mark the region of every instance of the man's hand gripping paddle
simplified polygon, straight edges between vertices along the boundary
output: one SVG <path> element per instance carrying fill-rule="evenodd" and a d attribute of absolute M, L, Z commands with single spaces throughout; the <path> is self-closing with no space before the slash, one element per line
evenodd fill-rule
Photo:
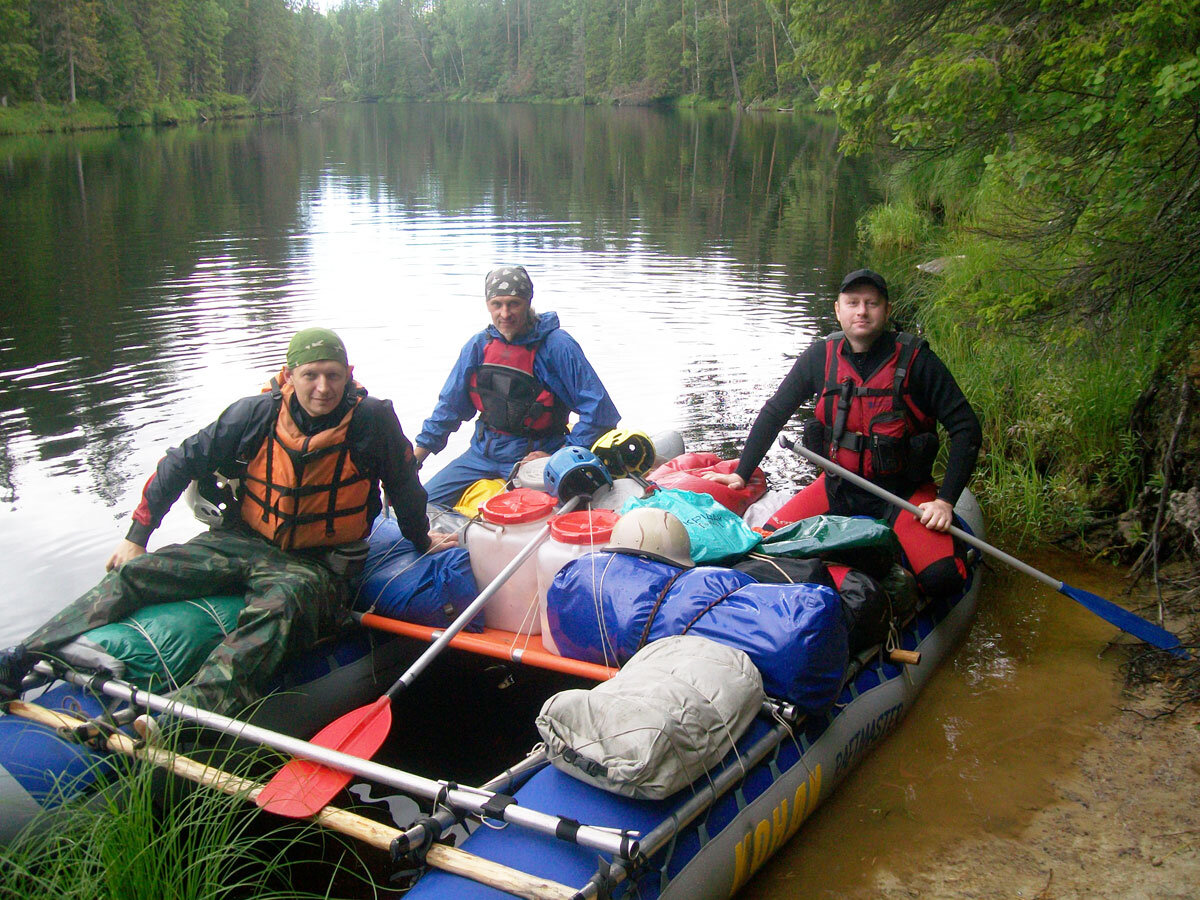
<path fill-rule="evenodd" d="M 1053 588 L 1111 624 L 1153 646 L 1170 652 L 1182 658 L 1189 659 L 1191 655 L 1182 646 L 1177 636 L 1154 624 L 1095 594 L 1068 585 L 1034 568 L 955 526 L 951 526 L 950 533 L 967 543 Z M 863 489 L 921 518 L 921 512 L 919 508 L 862 477 L 790 440 L 785 436 L 780 436 L 779 443 L 786 449 L 792 450 L 811 462 Z"/>
<path fill-rule="evenodd" d="M 365 759 L 374 755 L 390 733 L 392 722 L 392 702 L 444 649 L 457 634 L 479 613 L 492 597 L 549 536 L 550 528 L 547 522 L 519 553 L 380 698 L 371 704 L 351 711 L 332 722 L 311 739 L 311 743 Z M 293 759 L 277 772 L 255 799 L 258 806 L 273 813 L 294 818 L 311 817 L 325 807 L 352 778 L 352 774 L 305 759 Z M 581 494 L 571 498 L 559 509 L 560 514 L 573 510 L 586 496 Z"/>

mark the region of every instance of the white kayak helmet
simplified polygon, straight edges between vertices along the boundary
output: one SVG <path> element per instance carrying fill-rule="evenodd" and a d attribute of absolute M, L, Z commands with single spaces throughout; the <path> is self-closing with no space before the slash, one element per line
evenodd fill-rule
<path fill-rule="evenodd" d="M 184 494 L 185 501 L 191 508 L 195 518 L 210 528 L 219 529 L 229 524 L 235 505 L 234 482 L 214 474 L 190 482 Z"/>
<path fill-rule="evenodd" d="M 692 567 L 694 563 L 691 557 L 691 542 L 687 530 L 678 517 L 667 511 L 650 507 L 640 507 L 622 515 L 614 527 L 606 549 L 645 556 L 685 567 Z"/>

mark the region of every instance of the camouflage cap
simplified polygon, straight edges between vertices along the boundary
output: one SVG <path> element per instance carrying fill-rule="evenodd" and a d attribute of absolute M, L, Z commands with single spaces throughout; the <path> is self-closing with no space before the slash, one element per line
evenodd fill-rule
<path fill-rule="evenodd" d="M 335 361 L 348 366 L 348 357 L 344 344 L 338 335 L 330 329 L 314 327 L 301 330 L 294 335 L 287 349 L 286 362 L 289 369 L 308 363 L 325 360 Z"/>
<path fill-rule="evenodd" d="M 497 296 L 515 296 L 531 301 L 533 294 L 533 287 L 531 279 L 524 266 L 517 266 L 503 266 L 492 270 L 485 278 L 485 301 Z"/>

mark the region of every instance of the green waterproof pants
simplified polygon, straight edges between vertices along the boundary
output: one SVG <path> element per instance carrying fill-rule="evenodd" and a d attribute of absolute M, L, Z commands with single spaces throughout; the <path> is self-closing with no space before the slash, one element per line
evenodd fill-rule
<path fill-rule="evenodd" d="M 234 630 L 216 647 L 189 682 L 173 694 L 178 700 L 223 714 L 233 714 L 260 699 L 287 653 L 305 648 L 349 623 L 344 580 L 334 574 L 307 552 L 285 552 L 249 530 L 233 529 L 206 532 L 182 544 L 170 545 L 129 561 L 48 621 L 24 642 L 30 651 L 51 654 L 55 648 L 94 628 L 123 618 L 149 604 L 218 595 L 244 595 L 245 603 Z"/>

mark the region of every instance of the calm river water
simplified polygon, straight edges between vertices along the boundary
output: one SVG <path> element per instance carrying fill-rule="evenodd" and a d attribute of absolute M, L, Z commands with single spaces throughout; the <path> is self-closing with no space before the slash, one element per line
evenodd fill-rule
<path fill-rule="evenodd" d="M 820 118 L 509 105 L 383 105 L 338 107 L 304 120 L 270 120 L 0 141 L 0 540 L 6 557 L 0 647 L 12 643 L 95 581 L 161 451 L 211 420 L 233 399 L 255 391 L 277 367 L 291 332 L 310 324 L 329 325 L 344 336 L 361 383 L 394 401 L 406 433 L 415 436 L 464 340 L 487 322 L 481 296 L 483 273 L 499 262 L 521 262 L 534 277 L 536 308 L 555 311 L 587 352 L 629 425 L 651 432 L 677 428 L 691 447 L 735 455 L 756 411 L 809 340 L 833 326 L 829 298 L 841 274 L 855 266 L 854 221 L 876 197 L 870 164 L 838 158 L 833 124 Z M 818 896 L 869 895 L 878 873 L 911 871 L 924 853 L 966 834 L 1017 828 L 1113 701 L 1113 664 L 1095 657 L 1107 633 L 1046 588 L 993 574 L 973 634 L 900 729 L 746 891 L 752 896 L 791 897 L 804 884 Z M 1105 591 L 1104 573 L 1075 570 L 1069 560 L 1052 560 L 1056 575 L 1087 589 Z M 155 542 L 185 538 L 200 528 L 181 507 L 170 514 Z M 803 470 L 776 449 L 763 466 L 781 486 Z M 427 472 L 466 446 L 465 428 Z"/>

